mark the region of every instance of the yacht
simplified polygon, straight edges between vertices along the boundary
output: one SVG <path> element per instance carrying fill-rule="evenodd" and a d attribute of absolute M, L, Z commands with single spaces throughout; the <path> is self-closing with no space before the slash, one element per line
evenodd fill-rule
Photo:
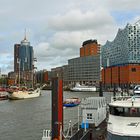
<path fill-rule="evenodd" d="M 94 86 L 89 86 L 81 85 L 78 83 L 76 83 L 75 87 L 69 89 L 72 91 L 79 92 L 77 91 L 82 92 L 83 91 L 84 92 L 97 91 L 96 87 Z"/>
<path fill-rule="evenodd" d="M 140 95 L 140 85 L 136 85 L 133 90 L 133 94 L 136 95 Z"/>
<path fill-rule="evenodd" d="M 107 132 L 108 132 L 107 136 L 107 140 L 139 140 L 140 138 L 140 96 L 120 96 L 118 97 L 113 97 L 111 103 L 109 103 L 109 116 L 107 126 Z"/>

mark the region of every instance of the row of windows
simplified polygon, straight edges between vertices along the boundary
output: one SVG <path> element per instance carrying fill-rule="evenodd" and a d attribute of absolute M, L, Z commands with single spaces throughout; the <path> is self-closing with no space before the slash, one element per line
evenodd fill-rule
<path fill-rule="evenodd" d="M 121 30 L 119 30 L 117 35 L 113 42 L 107 42 L 102 48 L 101 53 L 102 51 L 102 60 L 103 58 L 102 64 L 103 66 L 107 66 L 107 59 L 109 59 L 109 66 L 111 66 L 117 64 L 127 63 L 130 59 L 134 60 L 136 59 L 140 59 L 140 57 L 138 56 L 134 56 L 131 58 L 130 56 L 128 59 L 124 58 L 124 57 L 129 50 L 130 45 L 133 49 L 139 50 L 140 46 L 139 44 L 140 40 L 140 30 L 139 26 L 135 25 L 136 26 L 127 25 L 125 29 Z M 129 47 L 128 45 L 129 43 Z M 128 34 L 129 33 L 131 34 Z"/>
<path fill-rule="evenodd" d="M 133 117 L 140 117 L 140 108 L 128 107 L 130 108 L 126 107 L 118 107 L 110 106 L 109 108 L 110 114 L 117 116 Z"/>

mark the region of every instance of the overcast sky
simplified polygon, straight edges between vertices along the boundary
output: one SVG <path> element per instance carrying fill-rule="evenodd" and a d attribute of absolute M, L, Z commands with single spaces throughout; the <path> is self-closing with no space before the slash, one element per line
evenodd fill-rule
<path fill-rule="evenodd" d="M 61 66 L 67 64 L 67 60 L 75 57 L 79 57 L 79 49 L 81 46 L 83 41 L 90 39 L 97 39 L 100 44 L 104 45 L 107 40 L 112 41 L 115 37 L 117 33 L 118 28 L 124 28 L 127 23 L 134 23 L 140 19 L 140 0 L 81 0 L 17 0 L 0 0 L 0 66 L 2 73 L 6 73 L 13 70 L 14 58 L 14 43 L 20 43 L 22 39 L 23 41 L 25 28 L 26 28 L 27 32 L 27 38 L 30 42 L 34 49 L 35 56 L 38 60 L 35 64 L 38 70 L 45 69 L 49 70 L 54 67 Z"/>

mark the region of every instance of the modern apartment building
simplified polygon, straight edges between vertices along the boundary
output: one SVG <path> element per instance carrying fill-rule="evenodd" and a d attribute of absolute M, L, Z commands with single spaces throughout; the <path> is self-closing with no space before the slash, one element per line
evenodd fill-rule
<path fill-rule="evenodd" d="M 105 85 L 109 85 L 111 86 L 114 84 L 116 84 L 120 86 L 126 84 L 139 84 L 140 82 L 140 21 L 139 21 L 134 24 L 127 24 L 125 28 L 123 29 L 119 29 L 117 34 L 115 38 L 112 42 L 108 41 L 106 43 L 101 49 L 102 63 L 103 70 L 102 71 L 102 80 Z"/>

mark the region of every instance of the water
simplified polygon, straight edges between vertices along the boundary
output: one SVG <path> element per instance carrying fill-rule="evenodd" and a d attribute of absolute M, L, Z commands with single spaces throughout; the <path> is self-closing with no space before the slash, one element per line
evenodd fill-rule
<path fill-rule="evenodd" d="M 51 125 L 51 91 L 42 91 L 42 96 L 38 98 L 29 99 L 23 100 L 17 100 L 11 101 L 7 100 L 3 101 L 0 101 L 0 140 L 41 140 L 42 136 L 42 133 L 43 129 L 50 129 Z M 77 120 L 77 116 L 78 118 L 77 111 L 77 107 L 73 107 L 75 108 L 65 108 L 64 111 L 64 123 L 66 128 L 69 121 L 70 120 L 71 120 L 73 125 Z M 64 98 L 77 97 L 81 99 L 86 97 L 97 96 L 99 94 L 90 92 L 91 93 L 80 93 L 68 92 L 64 92 Z"/>

